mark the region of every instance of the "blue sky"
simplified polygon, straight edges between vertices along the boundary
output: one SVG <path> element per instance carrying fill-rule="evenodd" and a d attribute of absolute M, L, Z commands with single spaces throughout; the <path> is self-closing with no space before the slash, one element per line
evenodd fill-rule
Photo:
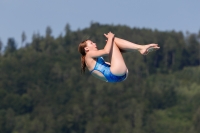
<path fill-rule="evenodd" d="M 20 46 L 21 42 L 21 35 L 24 30 L 27 36 L 27 42 L 31 42 L 33 33 L 39 33 L 44 36 L 47 25 L 48 27 L 49 25 L 52 29 L 54 37 L 57 37 L 59 34 L 64 33 L 64 28 L 67 23 L 69 23 L 73 31 L 84 28 L 89 27 L 91 22 L 98 22 L 101 24 L 117 24 L 126 25 L 131 27 L 146 28 L 157 29 L 161 31 L 170 31 L 172 30 L 185 32 L 188 31 L 191 33 L 198 33 L 200 30 L 200 0 L 132 0 L 0 0 L 0 40 L 6 45 L 8 37 L 13 37 Z"/>

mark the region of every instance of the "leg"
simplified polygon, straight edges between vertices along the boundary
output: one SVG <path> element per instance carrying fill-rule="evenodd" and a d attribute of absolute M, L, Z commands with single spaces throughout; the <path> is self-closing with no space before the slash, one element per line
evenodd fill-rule
<path fill-rule="evenodd" d="M 159 49 L 158 45 L 156 44 L 143 45 L 139 45 L 128 41 L 126 40 L 115 37 L 114 40 L 114 41 L 119 48 L 120 50 L 124 52 L 125 51 L 133 51 L 137 50 L 138 51 L 142 54 L 144 54 L 148 53 L 147 50 L 148 48 L 153 47 L 155 49 Z"/>
<path fill-rule="evenodd" d="M 125 74 L 126 72 L 127 74 L 127 68 L 122 55 L 119 48 L 118 47 L 114 41 L 113 42 L 113 43 L 111 51 L 109 56 L 110 60 L 111 67 L 110 68 L 111 72 L 115 75 L 120 76 Z"/>

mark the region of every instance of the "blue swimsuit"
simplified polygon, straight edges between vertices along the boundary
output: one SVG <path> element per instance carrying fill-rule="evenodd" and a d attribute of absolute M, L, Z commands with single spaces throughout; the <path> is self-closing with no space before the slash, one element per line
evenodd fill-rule
<path fill-rule="evenodd" d="M 95 70 L 99 71 L 100 72 L 104 75 L 107 80 L 107 82 L 118 82 L 122 81 L 126 79 L 126 74 L 125 74 L 121 76 L 117 76 L 112 74 L 110 70 L 110 65 L 106 64 L 103 58 L 102 57 L 98 57 L 96 61 L 96 64 L 93 70 L 89 72 L 91 73 Z"/>

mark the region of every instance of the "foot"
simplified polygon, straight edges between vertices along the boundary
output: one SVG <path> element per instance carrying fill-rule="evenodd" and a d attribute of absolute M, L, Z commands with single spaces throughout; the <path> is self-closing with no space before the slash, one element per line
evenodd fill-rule
<path fill-rule="evenodd" d="M 143 55 L 146 55 L 150 52 L 152 52 L 159 49 L 161 47 L 158 47 L 158 44 L 150 44 L 146 45 L 142 45 L 144 46 L 138 51 Z"/>

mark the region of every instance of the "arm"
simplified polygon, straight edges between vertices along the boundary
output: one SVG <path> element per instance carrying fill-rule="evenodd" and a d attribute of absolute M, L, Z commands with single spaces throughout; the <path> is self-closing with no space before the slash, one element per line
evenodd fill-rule
<path fill-rule="evenodd" d="M 106 35 L 107 34 L 104 34 L 107 38 L 108 39 L 106 44 L 104 48 L 100 50 L 96 51 L 91 51 L 87 54 L 91 57 L 96 57 L 108 55 L 110 52 L 113 44 L 114 34 L 110 32 Z"/>

